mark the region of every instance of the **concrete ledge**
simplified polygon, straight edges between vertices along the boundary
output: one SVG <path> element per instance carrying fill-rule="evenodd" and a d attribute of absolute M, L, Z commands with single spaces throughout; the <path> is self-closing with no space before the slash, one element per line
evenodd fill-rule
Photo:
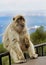
<path fill-rule="evenodd" d="M 46 65 L 46 56 L 42 56 L 44 57 L 39 57 L 36 59 L 27 59 L 27 62 L 26 63 L 18 64 L 11 64 L 14 65 Z"/>

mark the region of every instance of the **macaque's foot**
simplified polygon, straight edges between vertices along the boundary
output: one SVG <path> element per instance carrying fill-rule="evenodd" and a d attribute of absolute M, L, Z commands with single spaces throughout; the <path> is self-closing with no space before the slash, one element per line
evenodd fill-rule
<path fill-rule="evenodd" d="M 37 59 L 38 58 L 38 54 L 34 54 L 31 58 L 32 59 Z"/>
<path fill-rule="evenodd" d="M 26 58 L 25 60 L 20 60 L 14 62 L 17 64 L 25 63 L 26 62 Z"/>

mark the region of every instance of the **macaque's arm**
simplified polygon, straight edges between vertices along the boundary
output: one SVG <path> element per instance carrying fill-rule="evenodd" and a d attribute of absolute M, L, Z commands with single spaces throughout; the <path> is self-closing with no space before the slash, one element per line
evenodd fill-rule
<path fill-rule="evenodd" d="M 24 35 L 25 46 L 28 48 L 30 45 L 30 37 L 27 31 L 26 32 Z"/>
<path fill-rule="evenodd" d="M 17 32 L 12 29 L 10 29 L 8 33 L 9 37 L 9 40 L 11 44 L 16 44 L 14 43 L 19 42 L 19 35 L 16 33 Z"/>

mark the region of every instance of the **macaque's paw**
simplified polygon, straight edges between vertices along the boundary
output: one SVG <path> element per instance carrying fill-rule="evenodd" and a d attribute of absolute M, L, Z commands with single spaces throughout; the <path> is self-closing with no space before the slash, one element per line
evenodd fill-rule
<path fill-rule="evenodd" d="M 34 54 L 31 58 L 32 59 L 37 59 L 38 58 L 38 54 Z"/>

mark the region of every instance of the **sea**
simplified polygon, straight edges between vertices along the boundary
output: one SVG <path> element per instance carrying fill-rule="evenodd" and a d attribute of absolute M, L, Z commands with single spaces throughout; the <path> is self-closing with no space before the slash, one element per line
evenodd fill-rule
<path fill-rule="evenodd" d="M 32 16 L 28 15 L 30 16 L 24 16 L 26 20 L 26 24 L 28 28 L 38 26 L 44 26 L 44 30 L 46 30 L 46 16 Z M 0 43 L 2 43 L 2 35 L 1 34 L 3 34 L 6 28 L 13 20 L 12 21 L 13 17 L 11 16 L 0 16 L 0 39 Z M 31 33 L 35 31 L 35 29 L 32 30 L 32 29 L 28 32 Z"/>

